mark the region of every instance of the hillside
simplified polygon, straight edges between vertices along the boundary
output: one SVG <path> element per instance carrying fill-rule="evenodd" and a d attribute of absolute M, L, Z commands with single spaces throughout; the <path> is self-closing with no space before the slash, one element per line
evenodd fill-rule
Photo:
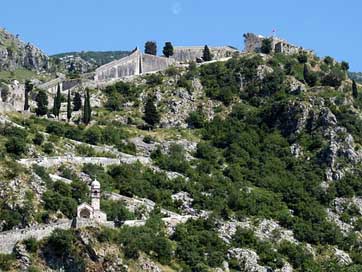
<path fill-rule="evenodd" d="M 64 69 L 70 73 L 85 73 L 90 72 L 94 70 L 98 67 L 105 64 L 115 60 L 120 59 L 130 54 L 130 51 L 84 51 L 80 52 L 72 52 L 62 53 L 51 56 L 51 57 L 58 65 L 60 69 Z"/>
<path fill-rule="evenodd" d="M 50 56 L 53 58 L 62 58 L 70 56 L 77 57 L 79 57 L 88 62 L 94 63 L 98 66 L 100 66 L 112 61 L 115 60 L 119 59 L 126 56 L 131 52 L 127 51 L 83 51 L 81 52 L 70 52 L 57 54 Z"/>
<path fill-rule="evenodd" d="M 359 83 L 362 84 L 362 73 L 358 72 L 349 72 L 349 77 L 353 80 L 354 80 Z"/>
<path fill-rule="evenodd" d="M 22 41 L 16 36 L 8 32 L 4 29 L 0 27 L 0 71 L 13 71 L 19 69 L 25 69 L 32 70 L 40 72 L 43 71 L 47 71 L 49 68 L 49 60 L 47 56 L 39 49 L 30 43 L 26 43 Z"/>
<path fill-rule="evenodd" d="M 253 53 L 235 54 L 227 60 L 171 67 L 166 70 L 93 87 L 89 84 L 86 92 L 81 88 L 68 93 L 74 108 L 70 120 L 66 123 L 68 91 L 62 93 L 59 118 L 46 118 L 47 108 L 41 113 L 34 99 L 45 92 L 35 88 L 29 91 L 30 113 L 9 113 L 1 117 L 0 145 L 0 229 L 4 231 L 50 225 L 76 217 L 78 204 L 89 201 L 89 185 L 102 186 L 100 208 L 117 227 L 112 228 L 103 224 L 56 230 L 38 242 L 33 237 L 17 243 L 12 253 L 0 254 L 0 269 L 11 271 L 25 270 L 36 271 L 185 271 L 362 271 L 362 184 L 360 180 L 362 155 L 362 96 L 359 89 L 354 95 L 345 63 L 338 63 L 331 58 L 321 59 L 309 52 L 288 55 L 270 52 L 269 54 Z M 76 107 L 76 97 L 80 97 L 84 107 Z M 82 110 L 89 100 L 92 110 Z M 89 124 L 84 116 L 91 118 Z"/>

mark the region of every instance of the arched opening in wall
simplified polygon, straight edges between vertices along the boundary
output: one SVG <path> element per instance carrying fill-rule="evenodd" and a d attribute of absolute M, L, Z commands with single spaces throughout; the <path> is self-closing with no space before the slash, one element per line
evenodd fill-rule
<path fill-rule="evenodd" d="M 81 218 L 89 219 L 91 217 L 91 213 L 89 209 L 85 208 L 83 208 L 80 212 L 79 214 Z"/>

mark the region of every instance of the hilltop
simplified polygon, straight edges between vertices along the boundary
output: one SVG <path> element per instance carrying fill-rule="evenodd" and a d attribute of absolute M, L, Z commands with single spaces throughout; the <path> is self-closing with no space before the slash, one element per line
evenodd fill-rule
<path fill-rule="evenodd" d="M 71 80 L 64 76 L 43 84 L 26 85 L 29 110 L 10 111 L 1 116 L 0 177 L 0 221 L 3 234 L 11 245 L 15 244 L 14 250 L 0 255 L 0 269 L 12 271 L 26 270 L 39 271 L 177 271 L 360 271 L 362 267 L 361 252 L 362 232 L 362 187 L 360 183 L 362 154 L 362 104 L 361 85 L 354 90 L 348 75 L 348 62 L 339 63 L 330 57 L 320 58 L 312 51 L 288 44 L 282 40 L 249 35 L 248 51 L 240 52 L 232 48 L 209 48 L 215 58 L 207 62 L 200 57 L 200 50 L 179 49 L 183 57 L 197 58 L 201 63 L 164 61 L 164 57 L 151 57 L 138 51 L 124 59 L 101 68 L 110 78 L 101 82 L 85 76 Z M 91 203 L 89 189 L 91 184 L 101 187 L 100 208 L 117 227 L 89 219 L 92 209 L 83 203 Z M 40 228 L 47 234 L 37 239 L 29 237 L 24 241 L 17 239 L 19 233 L 38 234 Z M 114 67 L 128 68 L 125 78 L 111 72 Z M 70 222 L 76 216 L 77 228 L 70 228 Z M 58 116 L 52 108 L 60 101 Z M 68 104 L 73 109 L 68 123 Z M 167 65 L 147 65 L 153 61 Z M 52 231 L 59 224 L 64 229 Z M 42 104 L 48 98 L 48 106 Z M 92 192 L 92 200 L 98 197 Z M 79 225 L 85 219 L 87 224 Z"/>

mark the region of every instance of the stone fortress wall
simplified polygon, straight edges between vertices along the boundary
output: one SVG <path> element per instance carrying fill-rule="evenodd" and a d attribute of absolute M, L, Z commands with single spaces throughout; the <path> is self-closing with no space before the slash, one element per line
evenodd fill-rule
<path fill-rule="evenodd" d="M 277 53 L 281 53 L 289 55 L 297 54 L 301 52 L 303 52 L 312 53 L 313 51 L 305 49 L 302 47 L 291 44 L 288 42 L 280 38 L 273 36 L 272 37 L 268 37 L 271 39 L 272 43 L 272 52 Z M 243 35 L 244 37 L 244 45 L 245 43 L 244 52 L 247 53 L 260 53 L 261 51 L 262 44 L 263 40 L 268 38 L 261 35 L 257 35 L 253 33 L 247 33 Z"/>
<path fill-rule="evenodd" d="M 40 240 L 48 236 L 56 229 L 70 229 L 72 225 L 72 220 L 60 220 L 59 222 L 50 224 L 44 224 L 31 227 L 25 229 L 15 230 L 0 232 L 0 253 L 7 254 L 11 254 L 15 244 L 19 241 L 26 240 L 31 238 L 35 238 L 36 240 Z"/>
<path fill-rule="evenodd" d="M 178 47 L 174 47 L 174 55 L 172 56 L 177 62 L 184 63 L 195 61 L 202 58 L 203 54 L 204 46 L 176 46 Z M 211 47 L 209 48 L 212 55 L 215 60 L 219 60 L 225 58 L 232 57 L 232 56 L 235 52 L 239 52 L 238 50 L 230 46 L 221 46 L 219 47 Z"/>
<path fill-rule="evenodd" d="M 95 81 L 102 81 L 113 80 L 131 76 L 166 70 L 169 66 L 181 63 L 187 63 L 191 61 L 195 61 L 199 58 L 202 58 L 204 47 L 202 46 L 192 46 L 190 47 L 174 47 L 174 55 L 169 58 L 151 55 L 142 53 L 139 49 L 135 50 L 131 55 L 104 65 L 95 70 Z M 215 60 L 231 57 L 233 53 L 238 52 L 238 50 L 229 46 L 224 46 L 222 47 L 210 47 L 210 50 Z"/>
<path fill-rule="evenodd" d="M 137 49 L 130 55 L 124 58 L 112 62 L 104 65 L 95 70 L 95 81 L 102 81 L 122 78 L 130 76 L 138 75 L 151 72 L 155 72 L 160 71 L 165 69 L 169 66 L 176 63 L 173 59 L 145 54 Z"/>

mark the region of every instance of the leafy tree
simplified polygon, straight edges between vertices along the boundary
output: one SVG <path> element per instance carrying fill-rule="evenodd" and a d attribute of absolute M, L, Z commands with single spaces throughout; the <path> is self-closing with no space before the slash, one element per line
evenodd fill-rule
<path fill-rule="evenodd" d="M 73 98 L 73 111 L 79 111 L 82 107 L 82 102 L 81 95 L 77 92 L 76 92 Z"/>
<path fill-rule="evenodd" d="M 148 54 L 153 55 L 157 55 L 157 46 L 156 42 L 152 41 L 147 41 L 145 44 L 145 53 Z"/>
<path fill-rule="evenodd" d="M 345 76 L 344 74 L 345 73 L 340 70 L 336 69 L 332 69 L 331 71 L 322 78 L 322 84 L 328 86 L 334 87 L 336 88 L 340 87 L 343 80 Z"/>
<path fill-rule="evenodd" d="M 187 121 L 189 127 L 194 128 L 201 128 L 203 127 L 205 123 L 205 119 L 206 119 L 201 107 L 200 107 L 196 110 L 198 111 L 191 112 L 186 120 L 186 123 Z"/>
<path fill-rule="evenodd" d="M 352 94 L 354 98 L 358 98 L 358 90 L 357 85 L 355 80 L 353 80 L 352 83 Z"/>
<path fill-rule="evenodd" d="M 174 54 L 174 50 L 173 46 L 171 42 L 166 42 L 164 47 L 163 49 L 163 53 L 165 57 L 169 57 L 173 55 Z"/>
<path fill-rule="evenodd" d="M 31 81 L 27 80 L 25 83 L 25 96 L 24 109 L 25 111 L 29 110 L 29 92 L 31 92 L 33 88 L 33 84 L 32 86 Z"/>
<path fill-rule="evenodd" d="M 349 68 L 349 63 L 345 61 L 342 61 L 341 66 L 341 67 L 344 71 L 348 71 L 350 67 Z"/>
<path fill-rule="evenodd" d="M 36 113 L 38 116 L 42 116 L 46 114 L 47 114 L 48 110 L 48 98 L 46 92 L 43 90 L 39 90 L 39 91 L 36 97 L 37 106 Z"/>
<path fill-rule="evenodd" d="M 203 57 L 202 57 L 204 61 L 211 61 L 212 59 L 213 58 L 209 48 L 206 44 L 203 50 Z"/>
<path fill-rule="evenodd" d="M 272 40 L 270 38 L 266 38 L 262 40 L 261 51 L 261 53 L 268 54 L 270 54 L 272 51 Z"/>
<path fill-rule="evenodd" d="M 328 65 L 332 65 L 334 61 L 332 57 L 328 56 L 324 58 L 324 62 Z"/>
<path fill-rule="evenodd" d="M 160 122 L 160 116 L 154 103 L 154 98 L 150 97 L 149 96 L 145 105 L 145 109 L 144 116 L 143 118 L 146 123 L 153 127 Z"/>
<path fill-rule="evenodd" d="M 67 105 L 67 118 L 68 122 L 70 121 L 72 113 L 71 102 L 70 90 L 68 90 Z"/>
<path fill-rule="evenodd" d="M 100 129 L 96 126 L 91 126 L 93 127 L 88 128 L 85 132 L 84 138 L 85 136 L 85 141 L 90 144 L 96 145 L 97 144 L 101 141 L 102 134 Z"/>
<path fill-rule="evenodd" d="M 60 84 L 58 84 L 57 91 L 56 95 L 54 99 L 53 109 L 53 113 L 56 117 L 60 117 L 59 116 L 61 105 L 61 91 Z"/>

